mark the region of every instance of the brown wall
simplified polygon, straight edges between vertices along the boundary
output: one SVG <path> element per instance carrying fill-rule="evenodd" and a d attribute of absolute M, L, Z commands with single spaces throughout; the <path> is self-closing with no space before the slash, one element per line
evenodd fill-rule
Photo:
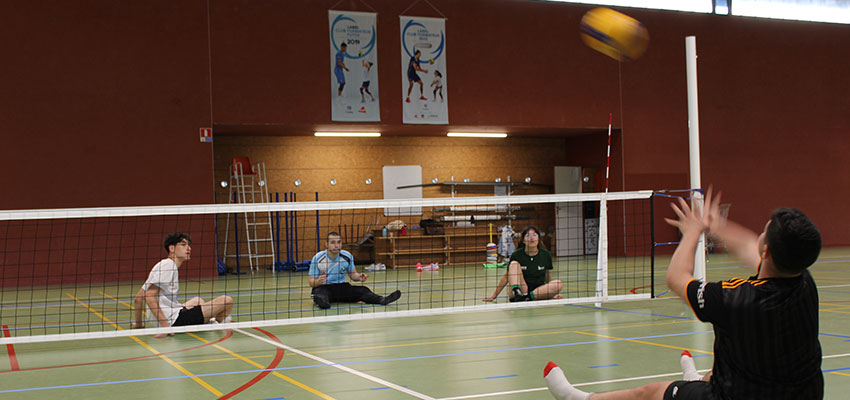
<path fill-rule="evenodd" d="M 589 6 L 518 0 L 432 0 L 447 18 L 450 120 L 453 126 L 513 128 L 559 136 L 558 129 L 605 128 L 608 112 L 614 112 L 614 125 L 622 131 L 619 155 L 620 186 L 627 190 L 687 185 L 688 168 L 684 36 L 698 36 L 703 184 L 716 184 L 733 205 L 731 216 L 758 230 L 772 207 L 791 204 L 807 211 L 823 230 L 826 245 L 850 244 L 846 224 L 850 209 L 836 205 L 850 194 L 847 133 L 850 84 L 850 55 L 840 50 L 850 39 L 846 25 L 764 20 L 636 9 L 624 10 L 644 23 L 652 35 L 649 51 L 636 62 L 619 64 L 585 47 L 577 37 L 578 21 Z M 327 9 L 336 1 L 291 0 L 287 1 L 225 0 L 206 0 L 125 2 L 94 0 L 83 2 L 0 2 L 0 33 L 4 38 L 0 103 L 1 157 L 7 173 L 0 175 L 1 209 L 213 202 L 214 170 L 226 168 L 218 155 L 213 167 L 210 146 L 197 140 L 198 127 L 214 125 L 218 134 L 255 136 L 259 128 L 268 135 L 308 135 L 317 126 L 345 127 L 330 121 L 328 91 Z M 390 135 L 415 136 L 443 131 L 445 127 L 404 126 L 400 119 L 401 80 L 398 75 L 398 16 L 411 2 L 376 0 L 368 2 L 378 13 L 382 123 L 373 125 Z M 438 16 L 425 2 L 419 2 L 407 15 Z M 364 10 L 362 2 L 342 1 L 336 8 Z M 563 149 L 554 158 L 568 157 L 581 150 Z"/>

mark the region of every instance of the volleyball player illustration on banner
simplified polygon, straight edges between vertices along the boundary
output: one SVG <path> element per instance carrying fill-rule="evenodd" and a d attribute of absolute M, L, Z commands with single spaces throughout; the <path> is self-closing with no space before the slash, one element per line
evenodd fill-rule
<path fill-rule="evenodd" d="M 371 69 L 374 63 L 365 59 L 364 59 L 362 63 L 363 70 L 362 75 L 363 78 L 360 90 L 361 98 L 361 103 L 365 103 L 365 97 L 364 93 L 370 95 L 371 101 L 375 102 L 375 98 L 369 89 L 371 81 Z"/>
<path fill-rule="evenodd" d="M 419 85 L 420 100 L 424 101 L 428 100 L 424 96 L 422 79 L 421 79 L 416 71 L 425 73 L 429 72 L 421 68 L 420 61 L 421 51 L 415 49 L 414 56 L 410 60 L 408 64 L 407 75 L 409 84 L 407 91 L 406 103 L 410 103 L 410 95 L 415 83 Z"/>
<path fill-rule="evenodd" d="M 444 102 L 444 98 L 442 88 L 443 88 L 442 83 L 442 75 L 439 70 L 434 70 L 434 79 L 430 86 L 433 87 L 433 92 L 432 101 L 436 101 L 437 96 L 439 93 L 440 102 Z"/>
<path fill-rule="evenodd" d="M 347 47 L 346 43 L 341 43 L 338 51 L 335 57 L 335 64 L 334 73 L 337 80 L 338 86 L 337 96 L 341 96 L 345 85 L 345 76 L 343 71 L 350 71 L 345 65 L 344 60 Z"/>
<path fill-rule="evenodd" d="M 403 110 L 403 123 L 408 124 L 448 124 L 448 118 L 447 91 L 442 88 L 447 87 L 445 19 L 436 18 L 407 17 L 402 16 L 401 21 L 402 70 Z M 435 85 L 432 80 L 428 86 L 434 88 L 434 96 L 440 95 L 440 102 L 436 102 L 434 98 L 429 99 L 425 94 L 425 83 L 422 79 L 429 79 L 429 74 L 433 74 L 439 82 Z M 415 92 L 418 85 L 419 93 Z"/>
<path fill-rule="evenodd" d="M 380 121 L 379 91 L 377 77 L 377 46 L 376 13 L 341 12 L 330 10 L 329 14 L 330 34 L 331 74 L 331 105 L 333 121 Z M 361 84 L 357 90 L 346 84 L 348 80 Z M 365 98 L 366 93 L 372 102 L 366 103 Z M 358 83 L 358 77 L 363 79 Z"/>

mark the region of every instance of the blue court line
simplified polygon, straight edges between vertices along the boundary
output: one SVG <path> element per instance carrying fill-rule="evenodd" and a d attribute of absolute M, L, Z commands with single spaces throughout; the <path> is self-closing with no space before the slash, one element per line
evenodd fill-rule
<path fill-rule="evenodd" d="M 271 398 L 261 399 L 257 399 L 260 400 L 285 400 L 285 397 L 277 397 L 275 398 Z"/>
<path fill-rule="evenodd" d="M 619 364 L 607 364 L 609 365 L 604 365 L 592 366 L 586 367 L 592 369 L 599 368 L 612 367 L 619 366 Z"/>
<path fill-rule="evenodd" d="M 519 375 L 517 374 L 509 374 L 511 375 L 493 376 L 489 377 L 485 377 L 485 379 L 496 379 L 513 377 L 517 377 Z"/>
<path fill-rule="evenodd" d="M 672 316 L 668 315 L 642 312 L 623 310 L 601 307 L 589 306 L 577 304 L 566 304 L 567 306 L 574 307 L 608 311 L 627 313 L 634 314 L 650 316 L 670 318 L 674 319 L 698 321 L 698 319 L 693 317 Z"/>
<path fill-rule="evenodd" d="M 819 334 L 819 335 L 824 336 L 835 337 L 847 339 L 850 339 L 850 336 L 834 334 L 820 333 Z"/>
<path fill-rule="evenodd" d="M 326 364 L 317 364 L 302 366 L 282 367 L 271 369 L 260 369 L 199 374 L 192 375 L 201 378 L 206 377 L 245 374 L 254 374 L 266 371 L 281 371 L 334 366 L 352 365 L 411 360 L 440 358 L 505 352 L 573 346 L 588 344 L 592 344 L 656 338 L 665 337 L 685 336 L 699 334 L 711 333 L 713 331 L 699 331 L 693 332 L 615 339 L 607 339 L 578 342 L 499 349 L 440 354 L 433 355 L 404 357 Z M 80 387 L 86 387 L 127 383 L 147 382 L 163 380 L 184 379 L 191 378 L 190 376 L 183 375 L 168 377 L 99 382 L 16 389 L 0 390 L 0 394 L 31 391 Z"/>
<path fill-rule="evenodd" d="M 382 390 L 391 389 L 388 387 L 378 387 L 374 388 L 369 389 L 371 390 Z M 401 387 L 407 388 L 407 385 L 401 385 Z"/>
<path fill-rule="evenodd" d="M 822 370 L 823 373 L 835 372 L 837 371 L 850 370 L 850 367 L 842 367 L 844 368 L 839 368 L 827 370 Z"/>
<path fill-rule="evenodd" d="M 709 354 L 699 354 L 697 355 L 692 355 L 692 358 L 706 357 L 710 357 L 713 355 Z"/>

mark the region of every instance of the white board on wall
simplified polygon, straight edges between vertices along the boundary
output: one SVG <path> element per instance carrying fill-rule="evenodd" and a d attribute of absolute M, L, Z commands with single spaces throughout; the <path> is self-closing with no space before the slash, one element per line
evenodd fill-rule
<path fill-rule="evenodd" d="M 422 185 L 422 168 L 418 165 L 411 165 L 407 166 L 383 166 L 382 170 L 383 192 L 384 199 L 422 199 L 422 186 L 402 189 L 398 189 L 399 186 L 416 185 Z M 422 215 L 422 208 L 419 207 L 409 208 L 385 208 L 384 214 L 386 216 Z"/>

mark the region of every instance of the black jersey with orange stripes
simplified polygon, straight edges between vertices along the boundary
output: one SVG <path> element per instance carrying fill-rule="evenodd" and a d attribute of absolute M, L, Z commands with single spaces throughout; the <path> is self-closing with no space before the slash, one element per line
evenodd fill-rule
<path fill-rule="evenodd" d="M 818 337 L 818 297 L 816 285 L 809 272 L 805 270 L 800 276 L 791 278 L 739 279 L 709 283 L 693 280 L 687 286 L 688 301 L 699 320 L 713 324 L 715 336 L 713 374 L 711 381 L 713 391 L 722 398 L 733 399 L 822 399 L 824 382 L 821 367 L 822 352 Z"/>

